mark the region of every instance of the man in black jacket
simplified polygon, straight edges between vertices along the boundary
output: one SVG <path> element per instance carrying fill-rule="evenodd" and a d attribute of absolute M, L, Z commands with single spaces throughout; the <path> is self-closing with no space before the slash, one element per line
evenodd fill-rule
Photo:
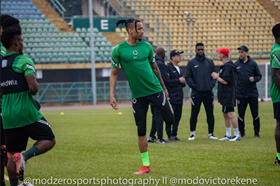
<path fill-rule="evenodd" d="M 178 128 L 182 113 L 183 101 L 183 92 L 182 88 L 185 87 L 185 79 L 182 75 L 180 68 L 177 63 L 180 63 L 181 59 L 181 54 L 184 52 L 182 51 L 173 50 L 172 52 L 171 50 L 170 56 L 171 62 L 167 64 L 167 70 L 169 75 L 169 79 L 167 85 L 167 89 L 169 94 L 170 102 L 174 111 L 175 121 L 173 125 L 173 129 L 171 129 L 171 125 L 166 125 L 166 130 L 168 137 L 168 141 L 180 141 L 180 140 L 177 136 L 177 134 Z"/>
<path fill-rule="evenodd" d="M 163 119 L 159 110 L 152 104 L 151 103 L 152 119 L 152 127 L 150 132 L 150 136 L 148 138 L 148 142 L 166 143 L 169 142 L 163 139 Z M 167 83 L 169 80 L 168 74 L 167 72 L 167 68 L 164 61 L 166 51 L 163 46 L 159 46 L 156 50 L 156 54 L 155 59 L 158 67 L 161 73 L 162 78 L 166 87 L 167 87 Z M 156 139 L 155 134 L 157 132 L 158 139 Z"/>
<path fill-rule="evenodd" d="M 237 72 L 236 67 L 234 63 L 228 58 L 230 52 L 229 49 L 225 48 L 220 48 L 222 49 L 216 49 L 216 52 L 218 52 L 218 58 L 223 64 L 220 68 L 220 72 L 218 73 L 213 72 L 212 75 L 213 78 L 218 80 L 218 100 L 222 106 L 222 110 L 225 121 L 226 131 L 226 136 L 218 140 L 220 140 L 239 141 L 240 139 L 239 135 L 238 124 L 234 110 L 236 103 L 236 70 Z M 234 132 L 234 136 L 232 139 L 231 134 L 231 124 L 233 125 Z"/>
<path fill-rule="evenodd" d="M 186 72 L 185 79 L 186 77 L 186 82 L 191 89 L 192 89 L 191 94 L 191 101 L 192 105 L 191 109 L 190 126 L 191 135 L 188 140 L 195 140 L 195 133 L 197 121 L 197 117 L 200 111 L 201 103 L 203 103 L 207 115 L 208 131 L 209 135 L 208 136 L 209 139 L 219 139 L 213 135 L 214 127 L 213 103 L 214 99 L 213 98 L 213 92 L 212 90 L 215 85 L 216 80 L 211 77 L 212 72 L 215 72 L 215 67 L 213 61 L 205 57 L 204 51 L 204 47 L 203 43 L 196 43 L 196 57 L 189 61 L 186 68 Z"/>
<path fill-rule="evenodd" d="M 260 121 L 258 111 L 258 92 L 257 88 L 256 83 L 260 81 L 262 77 L 257 64 L 248 54 L 249 49 L 245 46 L 241 46 L 238 48 L 239 52 L 239 58 L 235 64 L 237 68 L 237 87 L 236 92 L 238 112 L 238 121 L 239 129 L 241 137 L 245 137 L 245 121 L 244 117 L 248 103 L 250 107 L 253 119 L 254 131 L 255 137 L 262 137 L 259 135 L 260 127 Z"/>

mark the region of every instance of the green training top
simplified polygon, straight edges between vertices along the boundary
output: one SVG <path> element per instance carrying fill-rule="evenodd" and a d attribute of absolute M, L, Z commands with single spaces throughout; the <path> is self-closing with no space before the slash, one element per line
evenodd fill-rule
<path fill-rule="evenodd" d="M 1 47 L 1 55 L 4 55 L 6 53 L 6 49 L 3 45 L 1 41 L 0 43 Z"/>
<path fill-rule="evenodd" d="M 2 100 L 2 115 L 3 125 L 4 129 L 9 129 L 22 127 L 30 124 L 34 123 L 39 120 L 43 117 L 37 107 L 32 95 L 28 90 L 23 92 L 8 94 L 3 95 Z M 35 74 L 35 69 L 33 61 L 29 58 L 23 55 L 18 55 L 15 59 L 12 66 L 14 71 L 18 73 L 24 73 L 24 76 Z M 5 53 L 4 56 L 8 56 L 13 54 L 16 52 Z"/>
<path fill-rule="evenodd" d="M 272 68 L 280 68 L 280 44 L 279 46 L 276 42 L 272 48 L 270 55 L 270 59 L 271 73 L 271 78 L 270 93 L 273 104 L 274 103 L 280 102 L 280 92 L 277 87 L 273 79 L 272 72 Z"/>
<path fill-rule="evenodd" d="M 162 88 L 158 79 L 151 68 L 150 64 L 154 62 L 154 53 L 151 45 L 144 41 L 140 41 L 134 46 L 130 45 L 125 41 L 116 46 L 112 51 L 112 59 L 111 68 L 118 68 L 120 63 L 129 83 L 132 94 L 132 98 L 138 98 L 154 94 L 162 91 Z"/>
<path fill-rule="evenodd" d="M 3 45 L 1 41 L 0 43 L 1 47 L 1 56 L 2 56 L 6 53 L 6 49 Z M 2 102 L 0 97 L 0 99 L 0 107 L 1 109 L 1 104 Z"/>

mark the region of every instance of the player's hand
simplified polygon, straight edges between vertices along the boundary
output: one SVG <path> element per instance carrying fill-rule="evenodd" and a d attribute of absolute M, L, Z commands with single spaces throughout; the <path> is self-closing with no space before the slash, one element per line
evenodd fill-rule
<path fill-rule="evenodd" d="M 213 79 L 217 79 L 219 77 L 219 73 L 214 72 L 213 71 L 211 75 Z"/>
<path fill-rule="evenodd" d="M 184 77 L 180 77 L 179 79 L 180 83 L 185 84 L 185 78 Z"/>
<path fill-rule="evenodd" d="M 114 96 L 113 96 L 111 97 L 110 98 L 110 105 L 111 105 L 113 109 L 118 110 L 119 107 L 116 101 Z"/>
<path fill-rule="evenodd" d="M 163 91 L 165 95 L 168 99 L 170 99 L 169 96 L 167 89 L 164 89 Z"/>
<path fill-rule="evenodd" d="M 254 77 L 251 77 L 249 78 L 250 82 L 254 82 Z"/>

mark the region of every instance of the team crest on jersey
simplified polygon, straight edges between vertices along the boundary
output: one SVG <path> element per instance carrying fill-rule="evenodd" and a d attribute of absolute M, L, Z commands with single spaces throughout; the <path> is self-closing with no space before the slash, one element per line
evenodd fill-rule
<path fill-rule="evenodd" d="M 2 68 L 8 67 L 7 66 L 7 60 L 2 60 Z"/>
<path fill-rule="evenodd" d="M 132 53 L 135 55 L 138 55 L 138 51 L 136 50 L 135 49 Z"/>

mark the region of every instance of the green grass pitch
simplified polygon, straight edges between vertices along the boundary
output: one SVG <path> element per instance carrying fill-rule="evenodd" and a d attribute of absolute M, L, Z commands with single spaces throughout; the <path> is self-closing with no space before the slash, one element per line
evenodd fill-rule
<path fill-rule="evenodd" d="M 246 178 L 257 179 L 257 185 L 268 186 L 275 186 L 280 185 L 280 167 L 275 166 L 274 162 L 276 155 L 276 147 L 274 139 L 275 120 L 273 116 L 272 102 L 261 102 L 259 105 L 261 128 L 260 134 L 263 138 L 259 139 L 254 137 L 251 113 L 248 106 L 245 119 L 246 137 L 239 141 L 235 142 L 211 140 L 208 139 L 208 127 L 206 121 L 206 116 L 203 105 L 198 118 L 196 137 L 195 141 L 187 141 L 190 134 L 189 127 L 189 122 L 191 106 L 185 104 L 178 132 L 178 136 L 183 141 L 166 144 L 149 143 L 148 151 L 152 170 L 151 174 L 137 175 L 133 175 L 133 172 L 138 171 L 142 165 L 141 157 L 138 148 L 136 127 L 134 121 L 133 113 L 131 108 L 121 108 L 117 111 L 110 109 L 76 110 L 50 111 L 43 111 L 42 113 L 49 122 L 56 136 L 57 143 L 53 149 L 45 154 L 30 159 L 26 165 L 26 173 L 25 177 L 36 178 L 59 178 L 63 179 L 86 178 L 98 178 L 147 179 L 160 179 L 159 185 L 172 185 L 168 182 L 162 182 L 163 177 L 168 181 L 173 177 L 180 179 L 193 179 L 197 178 L 212 179 L 216 178 L 225 179 Z M 215 124 L 215 128 L 214 135 L 220 138 L 225 135 L 225 127 L 220 104 L 214 104 Z M 151 124 L 151 113 L 149 109 L 147 119 L 147 134 L 149 135 Z M 29 140 L 28 147 L 29 149 L 35 141 Z M 164 129 L 164 138 L 167 138 Z M 188 185 L 186 184 L 175 184 L 178 185 Z M 64 115 L 59 114 L 64 111 Z M 118 112 L 123 112 L 119 116 Z M 135 185 L 144 185 L 142 184 L 132 184 Z"/>

